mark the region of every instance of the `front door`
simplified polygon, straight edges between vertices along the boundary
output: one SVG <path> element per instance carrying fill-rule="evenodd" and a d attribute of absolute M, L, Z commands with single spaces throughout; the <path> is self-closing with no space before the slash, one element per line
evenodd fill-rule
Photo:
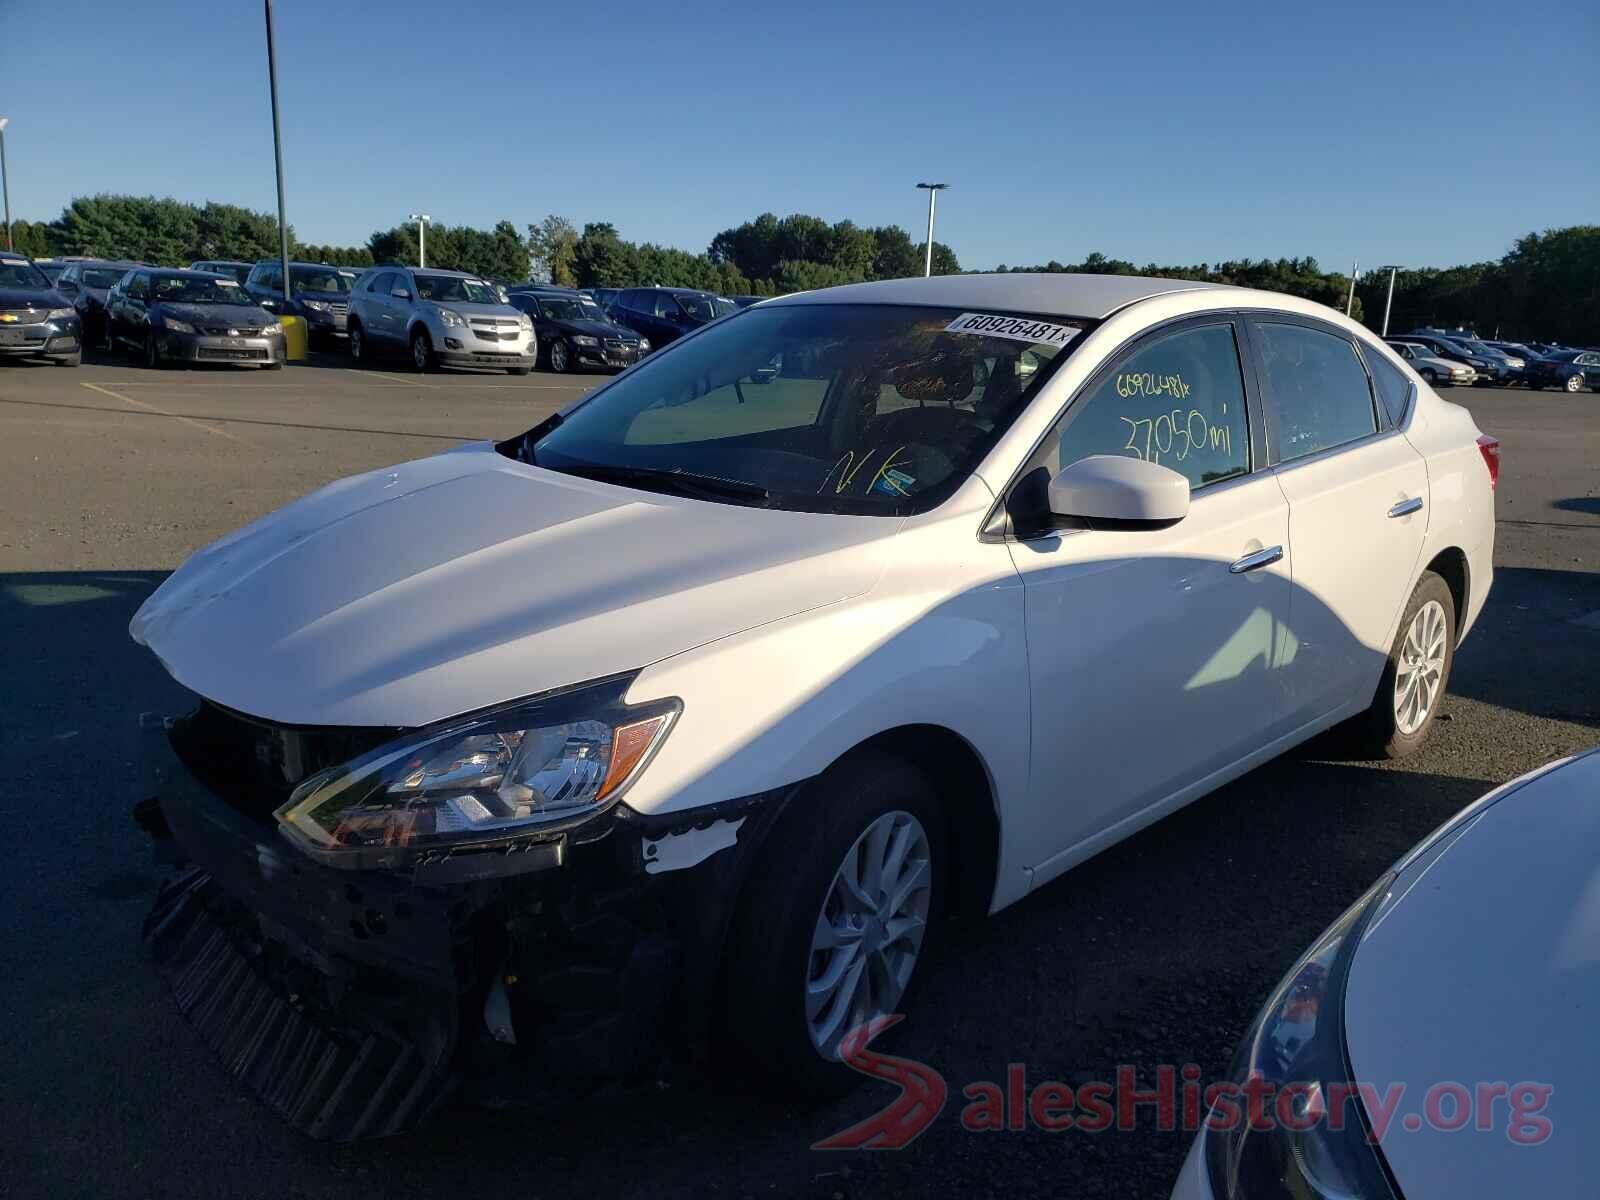
<path fill-rule="evenodd" d="M 1275 477 L 1256 466 L 1235 325 L 1229 320 L 1203 319 L 1151 335 L 1091 382 L 1029 465 L 1018 487 L 1091 454 L 1131 455 L 1169 467 L 1190 479 L 1191 503 L 1187 517 L 1165 528 L 1094 528 L 1081 521 L 1013 541 L 1011 553 L 1024 583 L 1032 707 L 1029 820 L 1043 875 L 1053 874 L 1150 808 L 1206 781 L 1271 741 L 1280 719 L 1278 674 L 1290 608 L 1289 508 Z"/>
<path fill-rule="evenodd" d="M 1289 681 L 1287 717 L 1295 728 L 1340 710 L 1355 711 L 1370 704 L 1388 654 L 1398 618 L 1413 586 L 1428 521 L 1428 480 L 1424 459 L 1391 424 L 1386 410 L 1376 402 L 1368 375 L 1352 341 L 1331 328 L 1287 318 L 1250 324 L 1260 366 L 1271 461 L 1289 504 L 1294 591 L 1289 620 L 1295 641 L 1286 674 Z"/>

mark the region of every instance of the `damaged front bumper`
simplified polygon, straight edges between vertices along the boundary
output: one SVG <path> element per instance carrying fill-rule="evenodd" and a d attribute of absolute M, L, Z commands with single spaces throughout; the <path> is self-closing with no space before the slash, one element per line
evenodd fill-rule
<path fill-rule="evenodd" d="M 565 1103 L 606 1083 L 652 1080 L 711 1035 L 724 937 L 757 844 L 796 787 L 659 819 L 618 805 L 556 835 L 524 846 L 495 873 L 454 870 L 448 857 L 398 871 L 337 869 L 315 862 L 282 838 L 259 786 L 218 775 L 217 760 L 238 757 L 239 746 L 217 744 L 218 721 L 249 721 L 206 705 L 190 717 L 144 721 L 149 794 L 134 813 L 178 871 L 161 892 L 145 924 L 145 938 L 169 976 L 177 1005 L 230 1071 L 291 1124 L 314 1137 L 343 1141 L 412 1129 L 458 1090 L 491 1105 Z"/>

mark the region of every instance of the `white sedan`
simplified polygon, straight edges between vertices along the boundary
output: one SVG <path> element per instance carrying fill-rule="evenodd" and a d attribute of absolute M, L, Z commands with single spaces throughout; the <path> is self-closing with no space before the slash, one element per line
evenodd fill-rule
<path fill-rule="evenodd" d="M 1429 735 L 1456 651 L 1491 587 L 1497 446 L 1371 333 L 1321 305 L 1281 295 L 1162 279 L 1008 273 L 861 284 L 767 301 L 687 336 L 526 433 L 337 482 L 199 551 L 140 608 L 131 631 L 197 699 L 157 741 L 160 806 L 141 815 L 192 864 L 151 918 L 157 952 L 181 971 L 239 921 L 237 900 L 257 925 L 250 971 L 186 974 L 177 998 L 238 1073 L 296 1123 L 328 1137 L 404 1128 L 459 1082 L 471 1089 L 487 1066 L 558 1079 L 649 1073 L 671 1046 L 722 1036 L 780 1085 L 821 1095 L 855 1078 L 838 1060 L 846 1033 L 901 1010 L 945 909 L 997 912 L 1116 841 L 1341 721 L 1377 756 L 1411 753 Z M 258 977 L 296 963 L 295 996 L 325 977 L 326 994 L 304 1008 L 327 1035 L 331 1065 L 301 1079 L 273 1030 L 239 1030 L 237 1012 L 268 1022 L 283 987 Z M 352 1104 L 354 1074 L 404 1060 L 405 1100 Z M 384 981 L 378 1007 L 347 980 Z M 223 1000 L 214 988 L 268 990 Z"/>
<path fill-rule="evenodd" d="M 1496 1200 L 1506 1197 L 1585 1197 L 1596 1193 L 1588 1139 L 1600 1118 L 1592 1081 L 1600 1043 L 1593 1018 L 1600 1003 L 1600 882 L 1593 849 L 1600 841 L 1600 750 L 1559 761 L 1494 790 L 1422 841 L 1331 927 L 1285 976 L 1242 1041 L 1224 1104 L 1212 1107 L 1173 1193 L 1173 1200 Z M 1254 1122 L 1242 1094 L 1245 1081 L 1255 1081 Z"/>

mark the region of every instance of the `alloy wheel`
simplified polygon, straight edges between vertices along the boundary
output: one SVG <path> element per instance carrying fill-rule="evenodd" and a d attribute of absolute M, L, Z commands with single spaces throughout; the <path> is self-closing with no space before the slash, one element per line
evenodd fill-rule
<path fill-rule="evenodd" d="M 878 816 L 856 840 L 835 873 L 815 925 L 806 980 L 805 1014 L 812 1045 L 824 1058 L 837 1059 L 841 1040 L 849 1031 L 876 1016 L 892 1013 L 908 987 L 923 945 L 932 898 L 933 866 L 928 834 L 918 819 L 907 811 L 895 810 Z"/>
<path fill-rule="evenodd" d="M 429 346 L 426 336 L 420 333 L 412 339 L 412 351 L 414 365 L 419 372 L 426 371 L 429 364 Z"/>
<path fill-rule="evenodd" d="M 564 342 L 557 340 L 550 345 L 549 355 L 551 368 L 556 372 L 563 373 L 568 369 L 568 353 Z"/>
<path fill-rule="evenodd" d="M 1444 672 L 1447 636 L 1447 619 L 1442 605 L 1437 600 L 1429 600 L 1415 614 L 1404 639 L 1395 676 L 1394 711 L 1397 730 L 1404 735 L 1415 734 L 1426 721 L 1436 702 Z"/>
<path fill-rule="evenodd" d="M 349 331 L 349 347 L 351 358 L 358 362 L 362 360 L 363 354 L 363 336 L 360 326 L 350 326 Z"/>
<path fill-rule="evenodd" d="M 1582 391 L 1585 384 L 1585 377 L 1581 374 L 1575 374 L 1568 377 L 1565 383 L 1565 390 L 1570 393 L 1576 393 Z"/>

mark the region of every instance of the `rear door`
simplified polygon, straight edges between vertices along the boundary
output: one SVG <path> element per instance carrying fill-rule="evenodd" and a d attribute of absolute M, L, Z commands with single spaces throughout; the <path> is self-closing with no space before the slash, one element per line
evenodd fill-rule
<path fill-rule="evenodd" d="M 1400 613 L 1414 585 L 1428 520 L 1428 479 L 1424 459 L 1395 427 L 1389 411 L 1380 401 L 1355 343 L 1337 328 L 1295 316 L 1273 315 L 1248 322 L 1265 405 L 1269 461 L 1288 501 L 1294 587 L 1288 623 L 1293 641 L 1287 670 L 1286 719 L 1293 729 L 1337 712 L 1353 713 L 1371 703 Z"/>

